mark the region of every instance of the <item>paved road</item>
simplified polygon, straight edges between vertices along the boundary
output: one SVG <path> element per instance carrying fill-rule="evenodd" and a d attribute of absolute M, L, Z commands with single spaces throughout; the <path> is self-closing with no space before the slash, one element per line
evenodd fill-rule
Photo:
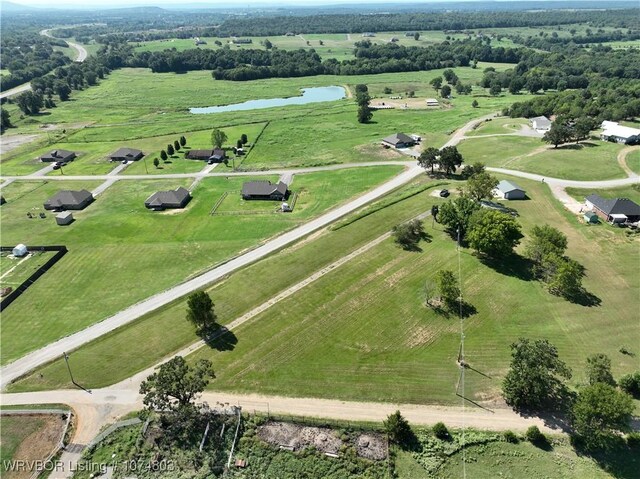
<path fill-rule="evenodd" d="M 5 98 L 30 90 L 31 88 L 30 82 L 28 82 L 8 90 L 4 91 L 0 93 L 0 98 Z"/>

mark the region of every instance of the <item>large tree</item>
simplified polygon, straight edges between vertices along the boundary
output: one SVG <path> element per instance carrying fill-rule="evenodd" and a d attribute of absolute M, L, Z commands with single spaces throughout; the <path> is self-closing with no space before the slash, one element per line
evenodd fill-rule
<path fill-rule="evenodd" d="M 222 148 L 222 147 L 227 140 L 227 136 L 225 132 L 219 129 L 216 128 L 212 130 L 211 137 L 211 141 L 212 145 L 216 148 Z"/>
<path fill-rule="evenodd" d="M 193 293 L 188 297 L 187 304 L 187 319 L 195 325 L 199 334 L 205 336 L 209 334 L 213 330 L 217 328 L 216 317 L 214 310 L 214 304 L 209 295 L 204 291 L 198 291 Z"/>
<path fill-rule="evenodd" d="M 592 355 L 587 358 L 587 364 L 586 371 L 588 382 L 591 385 L 598 383 L 604 383 L 613 386 L 617 386 L 611 371 L 611 361 L 609 357 L 602 353 L 598 353 Z"/>
<path fill-rule="evenodd" d="M 193 366 L 189 366 L 183 357 L 178 355 L 160 366 L 157 370 L 141 383 L 140 394 L 144 395 L 143 402 L 147 409 L 154 411 L 175 411 L 182 408 L 194 406 L 194 402 L 198 394 L 202 393 L 211 379 L 215 377 L 211 362 L 205 359 L 201 359 Z"/>
<path fill-rule="evenodd" d="M 496 258 L 506 256 L 513 252 L 513 248 L 519 244 L 520 240 L 523 236 L 519 224 L 513 216 L 496 210 L 484 209 L 474 213 L 470 220 L 469 227 L 466 238 L 470 246 L 480 253 L 492 258 Z"/>
<path fill-rule="evenodd" d="M 542 339 L 533 341 L 526 338 L 521 338 L 511 345 L 512 358 L 509 370 L 503 382 L 502 390 L 506 402 L 515 409 L 533 409 L 538 410 L 557 407 L 560 399 L 565 395 L 566 387 L 563 380 L 571 378 L 571 370 L 559 357 L 556 347 L 547 341 Z"/>
<path fill-rule="evenodd" d="M 576 261 L 570 258 L 557 256 L 552 254 L 545 257 L 544 264 L 549 272 L 548 288 L 551 293 L 569 299 L 579 296 L 583 291 L 582 280 L 585 275 L 584 267 Z"/>
<path fill-rule="evenodd" d="M 423 224 L 421 220 L 416 219 L 394 226 L 392 230 L 392 235 L 396 243 L 404 249 L 410 250 L 416 248 L 419 242 L 425 234 Z"/>
<path fill-rule="evenodd" d="M 498 179 L 486 171 L 474 174 L 468 179 L 466 187 L 466 192 L 469 196 L 477 201 L 487 198 L 493 198 L 493 191 L 499 183 Z"/>
<path fill-rule="evenodd" d="M 572 136 L 572 132 L 566 125 L 562 123 L 558 120 L 554 121 L 550 128 L 543 136 L 543 141 L 550 144 L 554 144 L 554 148 L 558 148 L 558 145 L 563 144 L 571 140 Z"/>
<path fill-rule="evenodd" d="M 438 221 L 447 227 L 448 231 L 453 234 L 460 230 L 460 236 L 464 237 L 468 228 L 471 217 L 480 207 L 477 203 L 470 198 L 462 196 L 444 203 L 440 208 L 438 214 Z"/>
<path fill-rule="evenodd" d="M 357 119 L 359 123 L 368 123 L 371 119 L 373 117 L 373 113 L 369 105 L 370 101 L 370 96 L 367 90 L 357 90 L 356 97 L 356 101 L 358 105 Z M 363 85 L 366 89 L 366 85 Z M 359 88 L 361 85 L 358 85 Z"/>
<path fill-rule="evenodd" d="M 585 387 L 580 391 L 573 407 L 573 425 L 575 432 L 581 439 L 587 448 L 592 449 L 606 447 L 608 440 L 614 438 L 616 434 L 628 431 L 631 418 L 634 408 L 631 396 L 617 390 L 611 385 L 603 383 L 597 383 Z"/>
<path fill-rule="evenodd" d="M 450 146 L 443 148 L 440 152 L 440 169 L 446 173 L 451 174 L 455 173 L 456 169 L 463 163 L 463 157 L 455 146 Z"/>
<path fill-rule="evenodd" d="M 429 147 L 422 151 L 422 152 L 418 158 L 418 162 L 420 166 L 426 170 L 430 168 L 433 175 L 435 166 L 438 164 L 439 153 L 440 153 L 438 149 L 434 147 Z"/>
<path fill-rule="evenodd" d="M 434 78 L 429 82 L 432 87 L 437 91 L 440 90 L 441 87 L 443 82 L 443 78 L 440 76 Z"/>
<path fill-rule="evenodd" d="M 525 251 L 525 255 L 538 267 L 542 264 L 545 257 L 550 254 L 554 254 L 558 256 L 563 256 L 567 247 L 567 237 L 557 229 L 549 225 L 536 226 L 531 229 Z"/>

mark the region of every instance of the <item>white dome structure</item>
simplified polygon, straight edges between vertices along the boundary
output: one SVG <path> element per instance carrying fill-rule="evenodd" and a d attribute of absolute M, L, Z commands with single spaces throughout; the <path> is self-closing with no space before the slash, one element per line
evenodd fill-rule
<path fill-rule="evenodd" d="M 13 255 L 17 257 L 21 257 L 26 256 L 28 252 L 27 247 L 23 244 L 18 244 L 18 245 L 14 247 L 12 251 Z"/>

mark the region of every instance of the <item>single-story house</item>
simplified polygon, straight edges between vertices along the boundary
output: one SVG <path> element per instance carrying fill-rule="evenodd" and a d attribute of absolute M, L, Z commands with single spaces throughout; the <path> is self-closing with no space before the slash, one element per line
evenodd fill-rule
<path fill-rule="evenodd" d="M 246 200 L 272 200 L 281 201 L 285 200 L 289 192 L 287 183 L 280 181 L 276 184 L 272 184 L 270 181 L 266 181 L 252 181 L 244 183 L 242 189 L 242 197 Z"/>
<path fill-rule="evenodd" d="M 583 214 L 583 218 L 586 223 L 591 224 L 595 224 L 599 222 L 599 218 L 597 214 L 592 211 L 588 211 Z"/>
<path fill-rule="evenodd" d="M 551 127 L 552 122 L 547 117 L 543 116 L 538 117 L 530 118 L 530 122 L 533 128 L 538 131 L 549 131 Z"/>
<path fill-rule="evenodd" d="M 56 215 L 56 221 L 57 225 L 63 226 L 71 224 L 74 220 L 72 212 L 66 211 Z"/>
<path fill-rule="evenodd" d="M 496 188 L 494 189 L 494 193 L 497 197 L 506 199 L 508 200 L 523 199 L 527 196 L 525 190 L 515 183 L 510 181 L 505 180 L 501 180 L 498 184 Z"/>
<path fill-rule="evenodd" d="M 439 106 L 439 103 L 437 99 L 433 98 L 427 98 L 426 101 L 427 106 L 435 106 L 435 107 Z"/>
<path fill-rule="evenodd" d="M 388 146 L 396 148 L 404 148 L 413 146 L 417 143 L 413 138 L 403 133 L 397 133 L 383 139 L 382 142 L 383 146 Z"/>
<path fill-rule="evenodd" d="M 141 150 L 125 147 L 119 149 L 109 156 L 111 161 L 136 161 L 140 159 L 145 155 Z"/>
<path fill-rule="evenodd" d="M 145 201 L 145 207 L 154 210 L 163 210 L 169 208 L 184 208 L 191 199 L 191 195 L 189 191 L 183 187 L 178 187 L 176 190 L 160 191 L 153 194 Z"/>
<path fill-rule="evenodd" d="M 26 245 L 22 244 L 19 244 L 13 248 L 12 253 L 15 257 L 22 257 L 27 255 L 28 251 Z"/>
<path fill-rule="evenodd" d="M 640 142 L 640 129 L 624 126 L 614 122 L 603 122 L 603 126 L 604 130 L 601 134 L 601 139 L 603 140 L 626 144 L 635 144 Z"/>
<path fill-rule="evenodd" d="M 640 220 L 640 206 L 631 200 L 626 198 L 605 199 L 596 194 L 592 194 L 587 196 L 585 201 L 587 209 L 591 210 L 605 221 L 618 223 L 625 222 L 636 222 Z"/>
<path fill-rule="evenodd" d="M 208 161 L 212 160 L 216 162 L 223 162 L 226 157 L 226 153 L 224 149 L 216 148 L 217 149 L 195 150 L 190 150 L 185 154 L 185 158 L 188 159 L 201 160 Z"/>
<path fill-rule="evenodd" d="M 54 150 L 39 157 L 40 162 L 67 162 L 71 161 L 76 158 L 76 153 L 71 151 L 59 149 L 58 150 Z"/>
<path fill-rule="evenodd" d="M 82 210 L 92 202 L 95 200 L 91 192 L 83 189 L 78 191 L 70 190 L 63 190 L 58 192 L 44 203 L 44 208 L 47 210 Z"/>

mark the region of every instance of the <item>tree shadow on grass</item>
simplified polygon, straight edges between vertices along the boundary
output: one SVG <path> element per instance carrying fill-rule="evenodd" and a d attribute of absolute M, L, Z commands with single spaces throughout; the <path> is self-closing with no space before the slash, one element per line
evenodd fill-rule
<path fill-rule="evenodd" d="M 590 450 L 586 449 L 579 439 L 572 438 L 572 442 L 576 453 L 580 456 L 587 457 L 597 463 L 599 467 L 615 478 L 624 479 L 633 479 L 639 477 L 638 471 L 640 471 L 640 448 L 629 446 L 623 438 L 619 436 L 612 436 L 602 448 L 597 450 Z"/>
<path fill-rule="evenodd" d="M 480 258 L 481 262 L 498 273 L 508 276 L 515 277 L 524 281 L 533 281 L 535 278 L 532 272 L 532 262 L 526 258 L 515 253 L 506 256 L 501 258 L 490 258 L 484 257 Z"/>
<path fill-rule="evenodd" d="M 212 349 L 219 351 L 230 351 L 234 350 L 238 340 L 236 335 L 225 327 L 220 327 L 219 329 L 210 334 L 208 338 L 203 338 L 206 344 Z"/>
<path fill-rule="evenodd" d="M 582 288 L 578 293 L 571 295 L 565 296 L 565 298 L 572 303 L 588 307 L 596 307 L 601 305 L 602 301 L 599 297 L 589 292 Z"/>
<path fill-rule="evenodd" d="M 593 143 L 587 141 L 587 142 L 568 144 L 562 145 L 557 148 L 557 150 L 581 150 L 584 148 L 590 148 L 598 146 L 597 144 Z"/>
<path fill-rule="evenodd" d="M 516 411 L 523 417 L 533 417 L 541 419 L 547 427 L 560 430 L 565 433 L 572 433 L 571 418 L 571 410 L 576 398 L 576 393 L 566 388 L 561 389 L 555 397 L 550 398 L 549 403 L 545 410 L 521 409 Z"/>

